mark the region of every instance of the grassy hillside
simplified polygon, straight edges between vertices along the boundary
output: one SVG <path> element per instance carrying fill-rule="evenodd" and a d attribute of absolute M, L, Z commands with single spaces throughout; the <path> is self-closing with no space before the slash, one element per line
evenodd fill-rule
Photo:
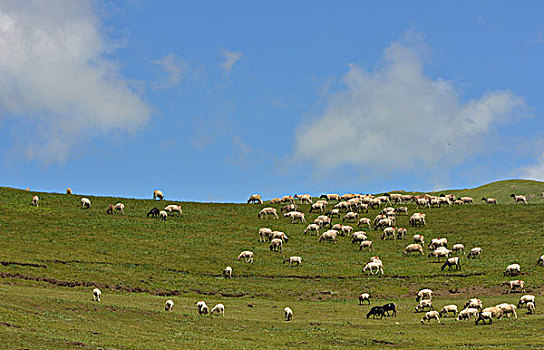
<path fill-rule="evenodd" d="M 261 205 L 181 203 L 185 215 L 171 217 L 165 222 L 145 217 L 147 210 L 175 202 L 93 197 L 91 210 L 80 209 L 80 195 L 40 193 L 40 208 L 31 207 L 32 192 L 0 188 L 0 325 L 0 343 L 7 349 L 30 348 L 50 349 L 79 348 L 133 349 L 212 348 L 329 348 L 395 345 L 401 348 L 496 347 L 544 346 L 542 327 L 544 314 L 538 305 L 544 283 L 544 268 L 536 265 L 536 260 L 543 254 L 544 204 L 536 197 L 527 205 L 468 205 L 426 210 L 428 227 L 408 230 L 408 240 L 383 241 L 379 239 L 380 232 L 365 229 L 374 242 L 375 252 L 362 252 L 345 237 L 341 237 L 338 244 L 318 243 L 316 236 L 303 235 L 305 225 L 291 224 L 282 218 L 259 220 L 257 214 Z M 500 320 L 489 326 L 476 327 L 473 322 L 454 322 L 450 317 L 439 324 L 420 325 L 422 314 L 414 313 L 415 294 L 420 288 L 429 287 L 436 291 L 435 308 L 454 302 L 460 307 L 469 297 L 480 297 L 487 306 L 503 302 L 515 303 L 520 295 L 507 293 L 502 272 L 507 265 L 514 262 L 521 264 L 528 291 L 537 296 L 537 313 L 531 316 L 520 310 L 518 320 Z M 464 243 L 467 249 L 480 245 L 484 252 L 481 260 L 469 261 L 462 258 L 462 272 L 440 272 L 440 264 L 425 256 L 404 257 L 402 252 L 415 233 L 424 234 L 426 238 L 447 237 L 451 243 Z M 477 199 L 483 193 L 507 204 L 511 185 L 521 186 L 514 193 L 537 193 L 542 183 L 522 182 L 493 183 L 465 192 Z M 364 319 L 369 306 L 357 306 L 357 294 L 371 292 L 373 306 L 394 301 L 398 306 L 398 316 L 381 320 Z M 290 237 L 281 253 L 270 253 L 267 243 L 258 242 L 259 227 L 268 227 L 285 232 Z M 198 300 L 205 300 L 210 307 L 220 302 L 226 305 L 226 317 L 198 316 L 195 305 Z M 385 266 L 385 276 L 366 276 L 360 270 L 372 255 L 379 255 Z M 121 201 L 126 205 L 125 215 L 105 215 L 106 204 Z M 255 262 L 249 265 L 235 260 L 242 249 L 255 251 Z M 304 264 L 301 268 L 282 265 L 282 259 L 293 255 L 302 256 Z M 294 322 L 284 323 L 282 311 L 286 305 L 294 309 Z M 103 292 L 101 304 L 92 302 L 91 289 L 98 286 Z M 226 265 L 233 266 L 234 279 L 222 279 L 221 272 Z M 176 302 L 172 313 L 161 311 L 168 297 Z M 401 216 L 397 225 L 407 227 L 408 216 Z M 307 221 L 313 220 L 318 214 L 307 214 Z M 367 217 L 374 217 L 378 210 L 371 210 Z M 301 210 L 308 213 L 308 204 Z"/>

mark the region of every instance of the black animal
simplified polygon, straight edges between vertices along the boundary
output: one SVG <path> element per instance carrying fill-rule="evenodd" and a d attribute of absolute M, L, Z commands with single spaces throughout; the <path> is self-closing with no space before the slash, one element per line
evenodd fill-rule
<path fill-rule="evenodd" d="M 149 217 L 151 215 L 153 217 L 158 217 L 159 215 L 160 210 L 158 208 L 154 208 L 152 209 L 147 213 L 147 217 Z"/>
<path fill-rule="evenodd" d="M 396 316 L 396 305 L 393 303 L 389 303 L 382 306 L 383 309 L 386 314 L 386 316 L 390 316 L 389 312 L 393 312 L 393 316 Z"/>
<path fill-rule="evenodd" d="M 379 316 L 381 320 L 385 315 L 385 312 L 382 306 L 375 306 L 370 309 L 366 316 L 367 320 L 370 316 L 374 316 L 374 318 L 377 318 Z"/>

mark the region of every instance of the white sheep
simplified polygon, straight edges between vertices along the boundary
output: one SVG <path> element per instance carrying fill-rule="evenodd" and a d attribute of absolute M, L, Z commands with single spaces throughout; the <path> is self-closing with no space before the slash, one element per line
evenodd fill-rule
<path fill-rule="evenodd" d="M 310 235 L 312 235 L 312 232 L 315 232 L 316 235 L 319 234 L 319 230 L 320 226 L 317 224 L 313 223 L 308 225 L 304 232 L 305 234 L 309 232 Z"/>
<path fill-rule="evenodd" d="M 351 236 L 352 240 L 352 244 L 359 243 L 368 239 L 367 238 L 365 231 L 358 231 L 353 233 L 352 234 Z"/>
<path fill-rule="evenodd" d="M 511 280 L 513 281 L 509 281 L 502 283 L 505 285 L 509 285 L 510 289 L 508 292 L 508 294 L 518 289 L 518 288 L 521 289 L 521 292 L 525 292 L 525 287 L 524 289 L 525 282 L 522 280 Z"/>
<path fill-rule="evenodd" d="M 472 259 L 479 258 L 480 258 L 482 252 L 482 248 L 478 247 L 476 247 L 471 249 L 467 256 L 467 260 L 469 258 L 474 258 Z"/>
<path fill-rule="evenodd" d="M 359 217 L 359 214 L 355 212 L 349 212 L 345 214 L 342 220 L 343 221 L 353 221 L 351 220 L 357 221 Z"/>
<path fill-rule="evenodd" d="M 162 201 L 164 198 L 163 192 L 159 190 L 154 190 L 153 196 L 153 200 L 155 200 L 157 198 Z"/>
<path fill-rule="evenodd" d="M 171 300 L 167 300 L 165 304 L 164 310 L 167 311 L 172 311 L 174 304 L 175 303 Z"/>
<path fill-rule="evenodd" d="M 440 323 L 439 314 L 437 311 L 428 311 L 430 312 L 426 312 L 426 313 L 422 319 L 421 322 L 423 325 L 426 321 L 430 322 L 431 319 L 435 319 L 438 323 Z"/>
<path fill-rule="evenodd" d="M 361 218 L 359 221 L 357 226 L 369 225 L 368 226 L 370 229 L 371 225 L 371 220 L 368 218 Z"/>
<path fill-rule="evenodd" d="M 291 321 L 293 316 L 293 312 L 291 308 L 287 307 L 285 307 L 284 310 L 284 315 L 285 321 Z"/>
<path fill-rule="evenodd" d="M 304 223 L 306 222 L 305 218 L 305 214 L 297 211 L 292 211 L 290 212 L 283 215 L 283 216 L 291 219 L 291 223 L 295 223 L 298 221 L 300 221 L 300 223 Z"/>
<path fill-rule="evenodd" d="M 432 250 L 435 250 L 440 247 L 447 247 L 448 240 L 446 239 L 448 238 L 436 238 L 432 239 L 430 244 L 429 244 L 428 248 Z"/>
<path fill-rule="evenodd" d="M 318 242 L 327 241 L 332 241 L 336 244 L 337 240 L 338 231 L 334 230 L 328 230 L 322 234 L 318 240 Z"/>
<path fill-rule="evenodd" d="M 124 215 L 124 211 L 125 205 L 122 203 L 119 203 L 115 204 L 113 208 L 115 212 L 116 211 L 120 211 L 122 215 L 123 213 Z"/>
<path fill-rule="evenodd" d="M 325 204 L 322 202 L 316 202 L 311 205 L 309 212 L 311 213 L 314 211 L 319 211 L 320 213 L 324 213 L 325 207 L 326 209 L 326 204 Z"/>
<path fill-rule="evenodd" d="M 275 239 L 272 239 L 269 247 L 270 251 L 272 251 L 281 252 L 282 250 L 283 240 L 278 238 L 273 238 Z"/>
<path fill-rule="evenodd" d="M 465 248 L 463 244 L 454 244 L 452 248 L 452 253 L 465 253 Z"/>
<path fill-rule="evenodd" d="M 167 220 L 168 213 L 165 211 L 163 210 L 159 212 L 159 216 L 160 220 L 165 221 Z"/>
<path fill-rule="evenodd" d="M 86 198 L 82 198 L 81 200 L 82 206 L 82 208 L 89 208 L 91 207 L 91 203 L 90 199 Z"/>
<path fill-rule="evenodd" d="M 282 203 L 294 203 L 294 199 L 293 196 L 285 196 L 280 199 L 281 204 Z"/>
<path fill-rule="evenodd" d="M 287 263 L 291 266 L 292 266 L 296 263 L 298 266 L 302 266 L 302 258 L 299 256 L 292 256 L 287 259 L 283 260 L 283 264 Z"/>
<path fill-rule="evenodd" d="M 423 299 L 425 300 L 421 300 L 417 306 L 415 307 L 415 311 L 417 312 L 424 311 L 425 308 L 427 308 L 430 310 L 434 310 L 434 308 L 432 304 L 432 300 L 428 299 Z"/>
<path fill-rule="evenodd" d="M 337 203 L 334 207 L 334 209 L 337 209 L 338 211 L 347 210 L 345 211 L 351 210 L 351 206 L 348 202 L 344 201 Z"/>
<path fill-rule="evenodd" d="M 423 247 L 419 244 L 409 244 L 408 247 L 407 245 L 403 254 L 406 255 L 409 253 L 416 252 L 420 252 L 418 253 L 424 254 Z"/>
<path fill-rule="evenodd" d="M 332 222 L 331 218 L 325 215 L 321 215 L 315 220 L 320 220 L 322 224 L 321 223 L 321 227 L 324 227 L 325 225 L 329 225 L 330 228 L 332 228 Z"/>
<path fill-rule="evenodd" d="M 480 200 L 482 200 L 487 204 L 497 204 L 497 200 L 494 198 L 490 198 L 482 197 L 482 199 Z"/>
<path fill-rule="evenodd" d="M 426 226 L 425 215 L 424 213 L 415 213 L 410 217 L 409 222 L 410 225 L 415 227 L 420 226 Z"/>
<path fill-rule="evenodd" d="M 493 314 L 491 312 L 487 311 L 485 312 L 480 312 L 477 316 L 476 321 L 475 319 L 475 324 L 478 325 L 481 320 L 484 324 L 486 324 L 486 321 L 489 321 L 489 324 L 493 324 L 492 323 Z"/>
<path fill-rule="evenodd" d="M 359 305 L 362 305 L 363 303 L 363 302 L 367 301 L 370 306 L 370 295 L 367 293 L 363 293 L 358 296 L 359 301 Z"/>
<path fill-rule="evenodd" d="M 273 231 L 271 235 L 269 236 L 269 240 L 271 241 L 274 239 L 280 239 L 284 242 L 286 242 L 288 241 L 288 237 L 284 232 L 278 231 Z"/>
<path fill-rule="evenodd" d="M 502 303 L 495 306 L 503 311 L 503 315 L 506 317 L 509 317 L 509 315 L 513 315 L 516 320 L 517 318 L 517 314 L 516 312 L 517 308 L 515 305 L 507 303 Z"/>
<path fill-rule="evenodd" d="M 517 306 L 519 307 L 530 302 L 535 303 L 535 296 L 533 295 L 523 295 L 520 299 Z"/>
<path fill-rule="evenodd" d="M 164 211 L 168 212 L 168 213 L 170 216 L 173 212 L 177 212 L 179 215 L 183 215 L 182 210 L 180 205 L 169 205 L 164 208 Z"/>
<path fill-rule="evenodd" d="M 247 202 L 248 204 L 251 203 L 263 204 L 263 202 L 261 197 L 262 196 L 258 194 L 255 194 L 251 195 Z"/>
<path fill-rule="evenodd" d="M 239 255 L 237 259 L 238 261 L 242 259 L 246 262 L 252 263 L 254 261 L 253 259 L 253 255 L 254 255 L 252 251 L 242 251 Z"/>
<path fill-rule="evenodd" d="M 464 308 L 472 308 L 480 310 L 483 308 L 483 304 L 481 300 L 476 298 L 472 298 L 474 299 L 470 299 L 464 306 Z"/>
<path fill-rule="evenodd" d="M 227 279 L 231 279 L 232 277 L 232 267 L 228 266 L 223 270 L 223 276 Z"/>
<path fill-rule="evenodd" d="M 364 248 L 368 248 L 370 252 L 371 251 L 373 250 L 373 241 L 367 240 L 360 242 L 359 250 L 362 250 Z"/>
<path fill-rule="evenodd" d="M 270 236 L 272 235 L 273 231 L 269 228 L 260 228 L 259 231 L 259 241 L 261 242 L 265 242 L 270 240 Z"/>
<path fill-rule="evenodd" d="M 507 266 L 505 272 L 504 270 L 503 275 L 508 276 L 515 276 L 519 274 L 521 269 L 520 265 L 518 264 L 512 264 Z"/>
<path fill-rule="evenodd" d="M 531 314 L 534 314 L 535 310 L 535 306 L 534 302 L 528 302 L 527 305 L 528 312 Z"/>
<path fill-rule="evenodd" d="M 269 215 L 273 215 L 276 219 L 278 218 L 277 211 L 275 208 L 269 207 L 265 207 L 267 208 L 264 208 L 259 212 L 258 217 L 259 218 L 267 217 Z"/>
<path fill-rule="evenodd" d="M 435 250 L 429 253 L 428 256 L 429 257 L 434 257 L 438 259 L 439 261 L 440 257 L 444 257 L 449 258 L 451 254 L 451 251 L 446 248 L 442 247 L 440 247 Z"/>
<path fill-rule="evenodd" d="M 101 293 L 100 289 L 96 288 L 95 287 L 92 291 L 93 297 L 93 301 L 98 302 L 102 301 L 101 300 Z"/>
<path fill-rule="evenodd" d="M 453 305 L 447 305 L 442 308 L 439 314 L 440 314 L 441 317 L 446 317 L 450 314 L 448 313 L 453 313 L 453 317 L 454 317 L 458 314 L 458 310 L 457 306 L 452 304 Z"/>
<path fill-rule="evenodd" d="M 517 205 L 520 201 L 521 202 L 525 204 L 528 204 L 526 196 L 522 195 L 518 195 L 512 194 L 509 196 L 512 197 L 515 201 Z"/>
<path fill-rule="evenodd" d="M 432 296 L 433 292 L 431 289 L 427 288 L 423 289 L 421 289 L 418 293 L 416 297 L 416 301 L 425 300 L 425 299 L 432 300 Z"/>
<path fill-rule="evenodd" d="M 312 198 L 310 194 L 306 194 L 300 195 L 295 194 L 294 198 L 298 198 L 300 200 L 301 204 L 306 203 L 308 204 L 312 204 Z"/>
<path fill-rule="evenodd" d="M 456 320 L 456 321 L 465 320 L 467 320 L 474 317 L 475 318 L 476 318 L 479 312 L 479 309 L 473 308 L 466 308 L 462 310 L 458 313 Z"/>
<path fill-rule="evenodd" d="M 343 225 L 341 229 L 342 235 L 347 235 L 352 233 L 353 229 L 351 226 L 347 225 Z"/>
<path fill-rule="evenodd" d="M 377 275 L 380 271 L 382 275 L 384 274 L 383 267 L 383 265 L 381 261 L 380 262 L 376 261 L 371 261 L 364 266 L 363 271 L 364 272 L 366 272 L 368 270 L 369 275 L 371 274 L 375 274 Z M 376 269 L 376 272 L 374 272 L 374 269 Z"/>
<path fill-rule="evenodd" d="M 424 244 L 424 236 L 420 234 L 417 234 L 413 236 L 414 243 L 419 243 Z"/>
<path fill-rule="evenodd" d="M 340 210 L 338 209 L 331 209 L 326 215 L 331 218 L 337 217 L 340 218 Z"/>
<path fill-rule="evenodd" d="M 384 229 L 381 237 L 382 239 L 383 240 L 389 237 L 390 237 L 393 239 L 395 238 L 396 228 L 397 227 L 388 227 Z"/>
<path fill-rule="evenodd" d="M 544 267 L 544 255 L 542 255 L 537 261 L 537 265 L 543 265 Z"/>
<path fill-rule="evenodd" d="M 223 304 L 216 304 L 212 309 L 210 313 L 210 315 L 214 314 L 216 312 L 221 315 L 224 316 L 224 310 L 225 308 Z"/>
<path fill-rule="evenodd" d="M 36 195 L 34 195 L 32 199 L 31 205 L 38 207 L 39 205 L 39 197 Z"/>
<path fill-rule="evenodd" d="M 198 301 L 196 305 L 197 305 L 197 309 L 199 314 L 207 314 L 209 310 L 208 311 L 208 307 L 204 301 Z"/>
<path fill-rule="evenodd" d="M 472 197 L 461 197 L 460 200 L 464 202 L 462 203 L 474 203 L 474 201 Z"/>
<path fill-rule="evenodd" d="M 497 307 L 486 307 L 488 308 L 484 308 L 481 313 L 488 312 L 489 312 L 492 314 L 492 318 L 500 319 L 503 317 L 503 313 L 504 314 L 502 309 Z"/>

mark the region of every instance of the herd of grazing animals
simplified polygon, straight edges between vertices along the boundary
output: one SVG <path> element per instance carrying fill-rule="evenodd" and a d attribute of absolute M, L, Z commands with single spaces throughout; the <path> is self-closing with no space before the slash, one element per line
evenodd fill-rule
<path fill-rule="evenodd" d="M 292 224 L 306 223 L 305 214 L 296 207 L 295 199 L 310 206 L 309 212 L 325 213 L 327 207 L 336 201 L 333 207 L 325 215 L 321 215 L 306 227 L 303 234 L 318 235 L 318 242 L 338 242 L 338 236 L 350 235 L 352 244 L 359 243 L 359 250 L 367 248 L 372 251 L 373 246 L 365 231 L 352 232 L 353 228 L 343 222 L 357 222 L 357 226 L 367 226 L 376 230 L 381 229 L 381 240 L 402 240 L 406 238 L 407 228 L 396 228 L 396 214 L 408 214 L 408 207 L 391 207 L 391 205 L 413 202 L 417 209 L 475 203 L 471 197 L 457 198 L 453 195 L 432 196 L 425 194 L 415 196 L 398 194 L 386 194 L 379 196 L 356 194 L 349 193 L 342 196 L 335 194 L 324 194 L 314 203 L 310 194 L 277 197 L 270 201 L 270 205 L 287 203 L 281 210 L 284 218 L 289 218 Z M 440 318 L 451 316 L 457 321 L 474 319 L 476 324 L 492 324 L 493 319 L 500 319 L 504 317 L 518 317 L 516 310 L 524 305 L 530 314 L 535 313 L 535 295 L 526 294 L 521 297 L 517 305 L 504 303 L 484 308 L 481 300 L 477 298 L 470 299 L 459 312 L 458 305 L 444 305 L 439 313 L 433 306 L 433 290 L 423 289 L 417 292 L 415 312 L 426 312 L 420 323 L 429 322 L 433 320 L 440 324 Z M 465 246 L 460 243 L 453 244 L 451 251 L 447 247 L 449 241 L 445 238 L 432 238 L 428 247 L 428 257 L 446 258 L 440 270 L 461 270 L 461 258 L 452 254 L 465 255 Z M 270 242 L 270 252 L 281 252 L 288 239 L 286 233 L 263 227 L 259 229 L 259 242 Z M 164 221 L 175 212 L 183 216 L 181 205 L 168 205 L 162 210 L 153 207 L 145 217 L 159 218 Z M 396 304 L 388 303 L 382 306 L 373 306 L 365 317 L 383 318 L 396 315 Z M 379 257 L 375 256 L 364 264 L 362 271 L 372 275 L 384 275 L 384 263 Z M 424 254 L 425 236 L 416 233 L 413 237 L 414 243 L 406 245 L 403 255 L 411 253 Z M 218 314 L 224 316 L 225 308 L 224 304 L 218 304 L 210 311 L 204 301 L 197 301 L 198 314 Z M 407 222 L 414 228 L 426 226 L 426 214 L 418 211 L 412 214 Z M 502 284 L 509 286 L 508 293 L 518 291 L 526 293 L 524 280 L 510 280 Z M 260 210 L 257 216 L 261 219 L 271 218 L 278 219 L 277 209 L 273 207 L 265 207 Z M 521 266 L 516 263 L 507 266 L 503 272 L 504 276 L 518 276 L 521 272 Z M 124 203 L 108 204 L 106 213 L 112 215 L 116 212 L 124 214 L 125 207 Z M 254 255 L 253 251 L 243 250 L 236 259 L 249 263 L 254 263 Z M 282 260 L 282 264 L 303 267 L 301 256 L 292 256 Z M 368 213 L 368 208 L 381 208 L 384 207 L 374 219 L 358 216 L 363 212 Z M 481 257 L 483 250 L 479 247 L 473 247 L 469 252 L 465 259 L 475 259 Z M 247 202 L 262 205 L 265 203 L 259 194 L 253 194 Z M 361 293 L 358 298 L 359 304 L 370 303 L 371 295 L 367 293 Z M 102 292 L 95 287 L 92 291 L 93 302 L 101 302 Z M 291 321 L 294 313 L 290 307 L 284 307 L 284 321 Z M 515 203 L 528 204 L 526 196 L 511 194 Z M 233 269 L 228 265 L 223 271 L 224 278 L 229 279 L 233 278 Z M 80 202 L 83 209 L 91 209 L 91 200 L 83 197 Z M 166 300 L 164 311 L 172 311 L 174 306 L 173 300 Z M 165 200 L 162 191 L 154 190 L 153 199 Z M 497 204 L 497 199 L 481 197 L 486 204 Z M 34 194 L 31 204 L 38 208 L 40 199 Z M 544 254 L 537 261 L 537 265 L 544 265 Z M 333 224 L 333 218 L 341 219 L 342 223 Z M 72 190 L 68 187 L 65 194 L 72 195 Z M 319 235 L 320 230 L 324 230 L 330 228 Z"/>

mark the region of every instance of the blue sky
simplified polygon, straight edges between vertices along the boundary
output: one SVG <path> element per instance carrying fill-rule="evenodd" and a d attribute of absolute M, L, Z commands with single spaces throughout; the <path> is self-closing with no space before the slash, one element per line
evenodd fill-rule
<path fill-rule="evenodd" d="M 495 180 L 510 178 L 544 179 L 544 101 L 542 97 L 544 50 L 543 3 L 535 1 L 518 6 L 511 2 L 482 1 L 442 2 L 282 1 L 265 4 L 252 1 L 223 2 L 141 1 L 0 1 L 0 185 L 61 193 L 69 185 L 75 193 L 148 198 L 156 187 L 162 189 L 169 199 L 208 201 L 244 201 L 253 192 L 268 198 L 296 193 L 353 192 L 378 192 L 396 189 L 425 190 L 474 187 Z"/>

